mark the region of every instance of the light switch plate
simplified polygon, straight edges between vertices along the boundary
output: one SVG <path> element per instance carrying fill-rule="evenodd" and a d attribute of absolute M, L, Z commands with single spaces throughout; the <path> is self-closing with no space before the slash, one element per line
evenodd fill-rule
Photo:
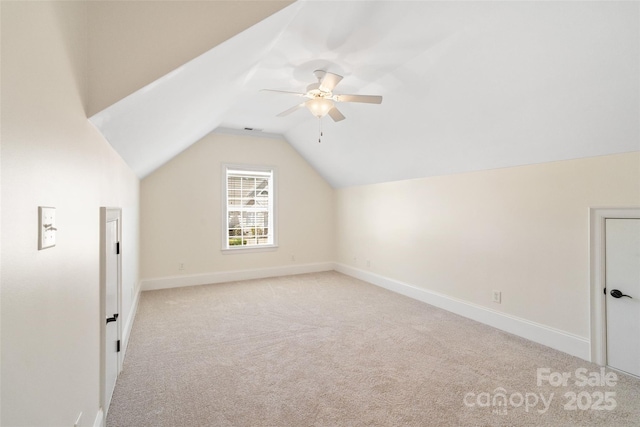
<path fill-rule="evenodd" d="M 38 249 L 41 250 L 55 246 L 56 242 L 56 231 L 55 208 L 51 207 L 46 207 L 40 206 L 38 209 L 39 224 L 38 225 L 39 229 L 38 238 Z"/>

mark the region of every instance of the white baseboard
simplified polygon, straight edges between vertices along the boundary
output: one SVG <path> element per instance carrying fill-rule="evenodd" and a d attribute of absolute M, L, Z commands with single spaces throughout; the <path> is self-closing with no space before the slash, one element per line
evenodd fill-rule
<path fill-rule="evenodd" d="M 134 294 L 134 299 L 132 303 L 130 314 L 125 325 L 123 329 L 122 344 L 121 348 L 122 356 L 123 361 L 126 354 L 126 352 L 130 335 L 133 325 L 137 311 L 140 297 L 141 290 L 140 286 L 135 287 L 137 290 Z"/>
<path fill-rule="evenodd" d="M 588 339 L 518 317 L 503 313 L 475 304 L 413 286 L 399 281 L 339 263 L 334 263 L 334 269 L 339 272 L 412 298 L 502 330 L 588 361 L 590 360 L 590 343 Z"/>
<path fill-rule="evenodd" d="M 323 263 L 301 264 L 260 269 L 242 270 L 219 272 L 191 275 L 186 275 L 147 279 L 142 280 L 141 289 L 143 291 L 200 285 L 264 278 L 326 271 L 330 271 L 334 269 L 334 263 L 328 262 Z"/>
<path fill-rule="evenodd" d="M 93 427 L 103 427 L 104 418 L 104 414 L 102 408 L 100 408 L 97 413 L 95 418 L 94 421 Z"/>

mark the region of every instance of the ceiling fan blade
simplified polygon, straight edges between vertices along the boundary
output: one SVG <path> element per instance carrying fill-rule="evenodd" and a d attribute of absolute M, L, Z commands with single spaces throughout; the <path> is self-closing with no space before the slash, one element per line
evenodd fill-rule
<path fill-rule="evenodd" d="M 332 91 L 336 86 L 343 78 L 342 76 L 329 72 L 325 72 L 324 76 L 320 79 L 320 87 L 328 91 Z"/>
<path fill-rule="evenodd" d="M 328 115 L 332 118 L 334 122 L 337 122 L 345 119 L 345 116 L 334 106 L 328 111 Z"/>
<path fill-rule="evenodd" d="M 277 117 L 283 117 L 290 114 L 294 112 L 300 108 L 305 106 L 305 105 L 304 101 L 303 103 L 297 105 L 278 114 Z"/>
<path fill-rule="evenodd" d="M 340 102 L 355 102 L 364 103 L 381 104 L 382 100 L 382 96 L 372 95 L 335 95 L 333 100 Z"/>
<path fill-rule="evenodd" d="M 274 92 L 277 93 L 288 94 L 300 96 L 305 96 L 305 94 L 303 93 L 287 91 L 278 90 L 266 89 L 261 89 L 260 91 Z"/>

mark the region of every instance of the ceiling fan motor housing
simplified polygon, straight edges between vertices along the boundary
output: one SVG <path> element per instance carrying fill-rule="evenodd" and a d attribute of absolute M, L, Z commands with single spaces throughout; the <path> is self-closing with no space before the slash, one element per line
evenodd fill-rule
<path fill-rule="evenodd" d="M 316 98 L 319 97 L 331 97 L 332 95 L 331 91 L 327 91 L 322 89 L 321 86 L 321 82 L 316 82 L 318 83 L 313 83 L 307 86 L 307 96 Z"/>

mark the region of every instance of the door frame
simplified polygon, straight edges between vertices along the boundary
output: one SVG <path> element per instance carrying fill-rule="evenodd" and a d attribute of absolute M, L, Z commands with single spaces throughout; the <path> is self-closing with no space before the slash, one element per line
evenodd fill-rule
<path fill-rule="evenodd" d="M 609 218 L 616 219 L 627 219 L 640 218 L 640 207 L 629 207 L 609 208 L 603 207 L 601 208 L 590 208 L 589 214 L 590 220 L 590 233 L 589 237 L 590 247 L 590 289 L 591 295 L 590 302 L 590 327 L 591 361 L 602 366 L 607 366 L 606 317 L 606 306 L 604 290 L 606 281 L 605 259 L 605 220 Z"/>
<path fill-rule="evenodd" d="M 121 208 L 109 207 L 100 207 L 100 214 L 100 311 L 99 315 L 100 333 L 100 402 L 103 420 L 106 419 L 108 408 L 107 397 L 105 393 L 106 379 L 106 300 L 106 255 L 105 244 L 107 240 L 107 223 L 113 221 L 118 221 L 117 234 L 118 241 L 122 248 L 122 212 Z M 118 255 L 117 282 L 117 301 L 118 313 L 122 313 L 122 249 Z M 116 322 L 117 330 L 117 339 L 122 340 L 122 319 L 119 318 Z M 122 369 L 122 351 L 117 356 L 118 365 L 117 370 L 119 375 Z"/>

